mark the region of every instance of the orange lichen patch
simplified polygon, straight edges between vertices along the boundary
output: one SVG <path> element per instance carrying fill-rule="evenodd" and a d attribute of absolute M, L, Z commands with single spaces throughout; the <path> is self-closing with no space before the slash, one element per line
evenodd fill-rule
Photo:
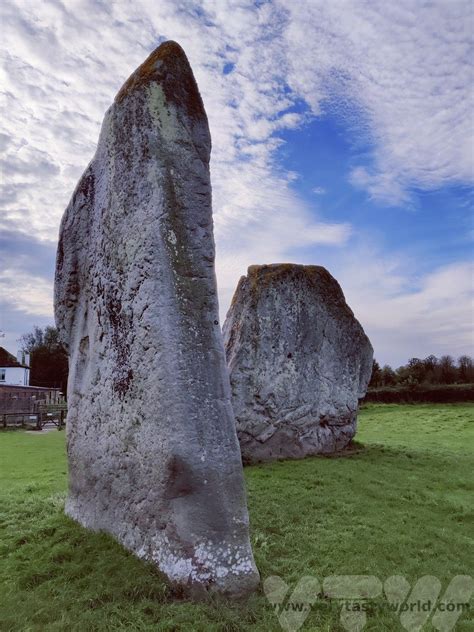
<path fill-rule="evenodd" d="M 205 116 L 203 103 L 189 63 L 183 49 L 179 44 L 173 41 L 167 41 L 154 50 L 149 56 L 126 81 L 116 96 L 115 102 L 120 103 L 130 94 L 154 81 L 160 84 L 167 100 L 185 108 L 190 116 Z"/>
<path fill-rule="evenodd" d="M 155 49 L 148 57 L 135 71 L 127 80 L 115 97 L 115 101 L 119 103 L 129 94 L 138 88 L 157 78 L 157 69 L 156 65 L 158 61 L 165 61 L 172 56 L 181 56 L 187 61 L 183 49 L 175 41 L 167 41 Z"/>

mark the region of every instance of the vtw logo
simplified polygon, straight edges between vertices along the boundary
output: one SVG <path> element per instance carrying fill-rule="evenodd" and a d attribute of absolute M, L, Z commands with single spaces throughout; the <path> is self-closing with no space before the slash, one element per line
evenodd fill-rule
<path fill-rule="evenodd" d="M 292 593 L 289 599 L 285 602 L 286 597 L 289 590 L 289 586 L 284 580 L 277 576 L 273 576 L 266 579 L 263 585 L 266 596 L 270 603 L 274 608 L 281 626 L 287 632 L 296 632 L 303 625 L 311 610 L 311 605 L 315 602 L 320 591 L 320 585 L 318 579 L 311 577 L 305 577 L 301 578 Z"/>
<path fill-rule="evenodd" d="M 321 582 L 316 578 L 307 576 L 302 578 L 291 593 L 288 585 L 281 577 L 273 576 L 266 579 L 264 583 L 264 590 L 267 598 L 274 609 L 282 629 L 288 632 L 297 632 L 304 624 L 313 606 L 321 592 L 327 598 L 341 602 L 340 622 L 347 632 L 361 632 L 366 625 L 368 609 L 376 607 L 384 607 L 394 612 L 399 618 L 401 626 L 408 632 L 418 632 L 431 616 L 431 625 L 440 632 L 450 632 L 463 612 L 469 610 L 469 603 L 474 590 L 474 581 L 472 577 L 464 575 L 454 577 L 441 597 L 441 582 L 437 577 L 425 576 L 417 580 L 413 586 L 402 576 L 391 576 L 383 583 L 375 576 L 353 575 L 327 577 Z M 388 602 L 374 605 L 372 600 L 384 595 Z"/>

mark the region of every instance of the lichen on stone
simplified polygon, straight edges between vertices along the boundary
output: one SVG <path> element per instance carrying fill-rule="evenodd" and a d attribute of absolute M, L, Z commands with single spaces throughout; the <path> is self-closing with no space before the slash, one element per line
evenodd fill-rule
<path fill-rule="evenodd" d="M 207 119 L 191 68 L 181 48 L 172 42 L 161 45 L 130 77 L 105 115 L 96 154 L 80 181 L 62 220 L 55 279 L 55 317 L 62 340 L 68 344 L 70 375 L 68 390 L 68 435 L 69 491 L 65 512 L 87 528 L 109 532 L 136 555 L 154 562 L 169 578 L 191 593 L 214 591 L 242 597 L 256 587 L 259 579 L 250 544 L 243 472 L 233 413 L 221 331 L 218 325 L 209 165 L 211 142 Z M 204 565 L 196 555 L 204 539 L 209 555 Z M 230 547 L 231 557 L 219 547 L 224 541 Z M 247 564 L 235 564 L 234 554 L 238 553 Z"/>
<path fill-rule="evenodd" d="M 363 396 L 370 378 L 373 352 L 369 340 L 347 304 L 340 286 L 325 268 L 284 263 L 250 266 L 246 277 L 240 279 L 224 325 L 224 338 L 232 389 L 232 397 L 242 454 L 245 463 L 283 458 L 299 458 L 312 454 L 333 452 L 343 449 L 354 436 L 356 429 L 358 400 Z"/>

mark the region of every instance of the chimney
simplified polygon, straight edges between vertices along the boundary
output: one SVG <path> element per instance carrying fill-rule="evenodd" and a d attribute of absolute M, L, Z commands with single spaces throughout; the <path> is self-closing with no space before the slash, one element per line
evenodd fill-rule
<path fill-rule="evenodd" d="M 31 354 L 27 353 L 25 355 L 25 360 L 24 362 L 26 366 L 30 367 L 30 355 Z"/>
<path fill-rule="evenodd" d="M 23 364 L 23 353 L 22 351 L 18 351 L 17 354 L 17 361 L 19 364 Z"/>

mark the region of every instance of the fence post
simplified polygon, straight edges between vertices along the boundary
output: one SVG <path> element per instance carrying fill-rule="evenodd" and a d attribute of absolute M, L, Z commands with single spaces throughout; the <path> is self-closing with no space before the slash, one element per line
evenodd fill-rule
<path fill-rule="evenodd" d="M 6 428 L 7 428 L 7 415 L 5 414 L 3 414 L 3 427 Z"/>
<path fill-rule="evenodd" d="M 41 413 L 37 413 L 36 416 L 37 417 L 36 424 L 36 429 L 38 430 L 42 430 L 41 421 Z"/>

